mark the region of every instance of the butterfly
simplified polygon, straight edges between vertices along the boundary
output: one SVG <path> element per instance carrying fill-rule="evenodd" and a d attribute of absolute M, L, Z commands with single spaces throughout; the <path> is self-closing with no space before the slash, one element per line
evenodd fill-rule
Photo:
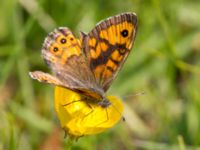
<path fill-rule="evenodd" d="M 39 71 L 35 71 L 29 73 L 32 78 L 37 80 L 41 82 L 47 83 L 66 88 L 76 92 L 89 98 L 96 103 L 104 108 L 108 107 L 111 103 L 106 97 L 106 93 L 110 86 L 112 82 L 116 77 L 119 71 L 122 67 L 133 46 L 136 34 L 137 28 L 137 17 L 135 13 L 127 12 L 129 13 L 123 13 L 106 19 L 100 22 L 87 34 L 83 32 L 80 33 L 80 38 L 76 38 L 74 34 L 66 27 L 60 27 L 56 29 L 52 32 L 48 34 L 43 44 L 42 51 L 42 56 L 47 65 L 52 69 L 53 75 Z"/>

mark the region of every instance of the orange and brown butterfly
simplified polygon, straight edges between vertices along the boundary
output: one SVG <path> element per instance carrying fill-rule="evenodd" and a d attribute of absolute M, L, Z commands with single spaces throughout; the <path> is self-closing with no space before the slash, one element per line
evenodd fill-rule
<path fill-rule="evenodd" d="M 75 37 L 73 33 L 66 27 L 61 27 L 56 29 L 47 36 L 44 42 L 42 50 L 42 54 L 43 58 L 47 64 L 51 69 L 54 75 L 50 75 L 50 74 L 39 71 L 30 72 L 30 76 L 38 81 L 51 84 L 69 89 L 92 99 L 96 103 L 104 108 L 109 106 L 112 103 L 107 99 L 105 94 L 114 79 L 124 63 L 132 48 L 134 41 L 136 33 L 137 27 L 137 17 L 135 13 L 123 13 L 106 19 L 100 22 L 87 34 L 81 32 L 80 39 Z"/>

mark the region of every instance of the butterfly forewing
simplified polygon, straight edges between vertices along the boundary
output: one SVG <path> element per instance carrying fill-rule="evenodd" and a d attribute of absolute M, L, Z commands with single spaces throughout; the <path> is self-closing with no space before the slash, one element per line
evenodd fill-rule
<path fill-rule="evenodd" d="M 96 26 L 85 38 L 83 43 L 84 45 L 84 50 L 86 54 L 91 69 L 95 76 L 96 81 L 99 85 L 103 87 L 104 91 L 106 91 L 109 87 L 111 83 L 114 79 L 122 66 L 128 55 L 133 45 L 134 40 L 136 32 L 137 24 L 137 18 L 135 14 L 133 13 L 126 13 L 111 17 L 103 21 L 102 21 L 98 24 Z"/>

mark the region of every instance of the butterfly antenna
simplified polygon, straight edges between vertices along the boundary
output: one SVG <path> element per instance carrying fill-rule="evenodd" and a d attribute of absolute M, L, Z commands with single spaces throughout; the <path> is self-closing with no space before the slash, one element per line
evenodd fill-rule
<path fill-rule="evenodd" d="M 131 94 L 123 97 L 123 99 L 131 98 L 134 97 L 138 96 L 143 95 L 145 94 L 144 90 L 143 92 L 140 92 L 135 94 Z"/>

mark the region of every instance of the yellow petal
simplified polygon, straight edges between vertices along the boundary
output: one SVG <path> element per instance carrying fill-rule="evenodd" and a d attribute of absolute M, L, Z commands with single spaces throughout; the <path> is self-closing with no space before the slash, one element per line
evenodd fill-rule
<path fill-rule="evenodd" d="M 121 119 L 123 111 L 123 105 L 121 101 L 117 98 L 113 96 L 107 96 L 108 100 L 112 103 L 109 107 L 105 108 L 104 108 L 100 106 L 94 101 L 94 103 L 86 101 L 84 97 L 79 94 L 68 89 L 56 86 L 55 89 L 55 109 L 59 119 L 62 127 L 70 137 L 79 137 L 85 135 L 94 134 L 102 132 L 112 127 L 113 126 Z"/>

